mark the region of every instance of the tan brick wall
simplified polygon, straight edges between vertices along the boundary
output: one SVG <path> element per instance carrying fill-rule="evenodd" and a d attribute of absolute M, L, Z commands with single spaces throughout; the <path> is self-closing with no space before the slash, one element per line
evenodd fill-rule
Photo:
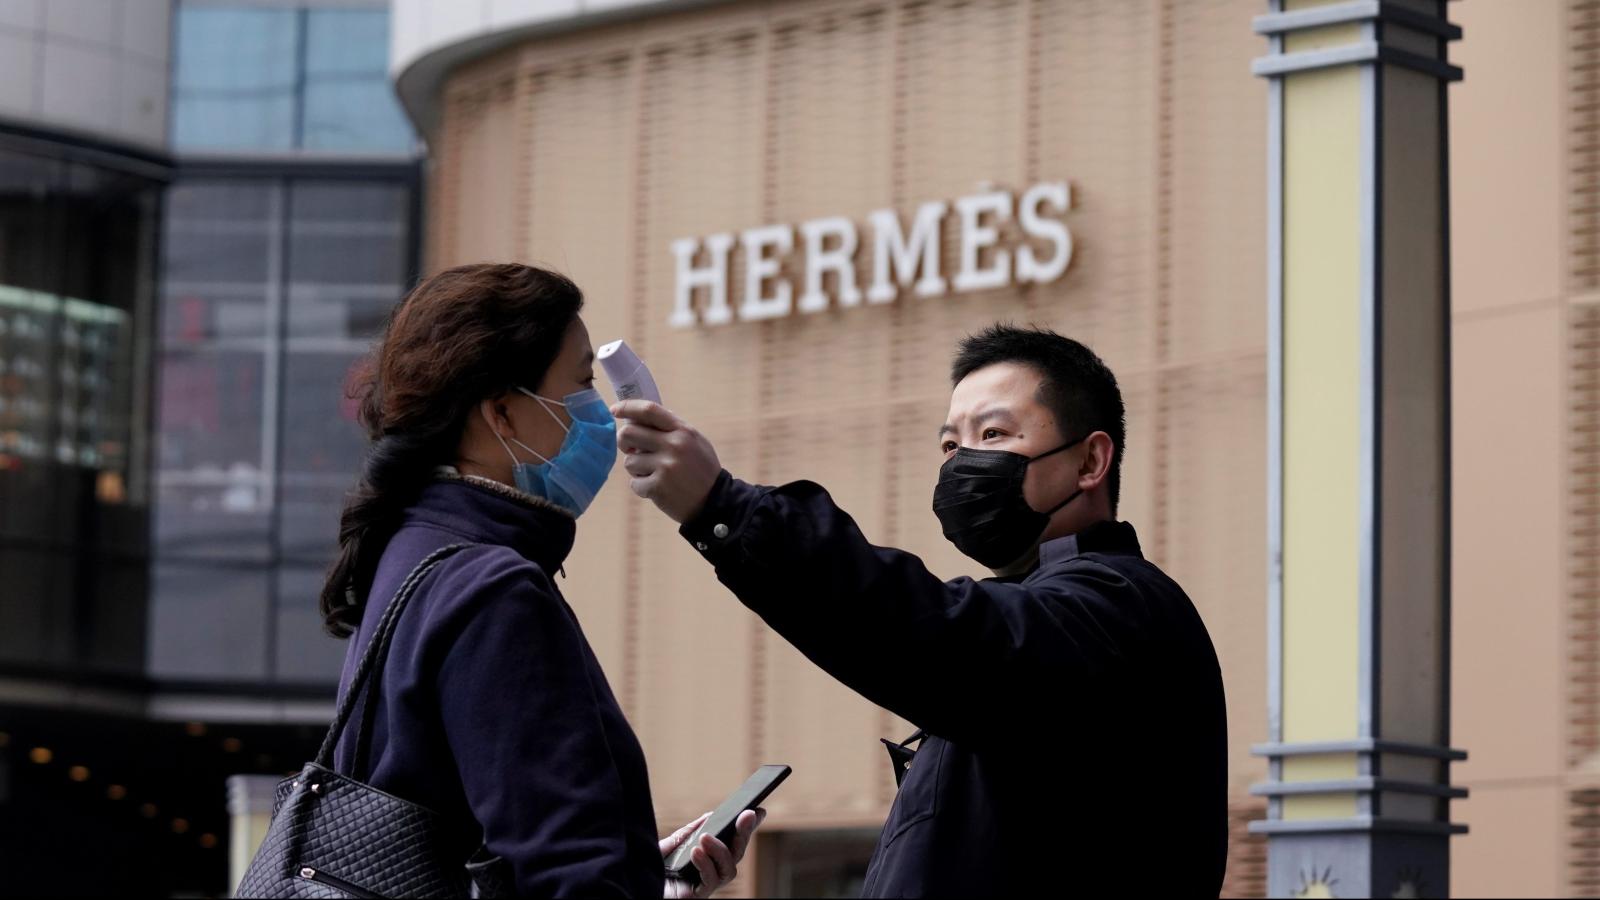
<path fill-rule="evenodd" d="M 1266 837 L 1249 833 L 1248 823 L 1267 817 L 1265 801 L 1254 798 L 1236 799 L 1229 804 L 1229 843 L 1228 864 L 1221 893 L 1221 898 L 1257 898 L 1266 896 L 1267 876 Z"/>
<path fill-rule="evenodd" d="M 1265 772 L 1247 748 L 1265 738 L 1265 221 L 1265 90 L 1247 65 L 1263 48 L 1247 26 L 1257 0 L 986 0 L 914 2 L 802 1 L 731 5 L 527 43 L 458 70 L 445 87 L 429 223 L 430 267 L 507 256 L 568 271 L 588 293 L 586 319 L 597 342 L 625 335 L 654 369 L 669 405 L 705 429 L 734 473 L 771 483 L 805 477 L 825 484 L 875 541 L 909 548 L 945 577 L 979 573 L 943 540 L 928 507 L 939 458 L 933 436 L 948 403 L 947 364 L 957 338 L 996 319 L 1047 325 L 1091 343 L 1120 376 L 1130 416 L 1122 516 L 1138 526 L 1148 553 L 1185 585 L 1204 615 L 1224 663 L 1230 712 L 1234 836 L 1228 895 L 1261 893 L 1261 846 L 1243 827 L 1261 808 L 1246 792 Z M 911 729 L 828 679 L 735 603 L 666 521 L 614 486 L 587 515 L 564 585 L 646 746 L 663 824 L 702 812 L 758 761 L 788 761 L 797 773 L 771 803 L 774 826 L 878 826 L 894 793 L 877 739 Z M 869 211 L 971 194 L 983 182 L 1019 191 L 1040 180 L 1070 180 L 1075 261 L 1056 284 L 920 299 L 714 328 L 672 329 L 673 239 L 841 214 L 864 226 Z M 947 223 L 942 259 L 946 277 L 956 268 L 957 231 Z M 736 305 L 742 272 L 735 253 L 730 281 Z M 870 252 L 858 261 L 866 284 Z"/>
<path fill-rule="evenodd" d="M 1265 774 L 1247 748 L 1265 738 L 1265 87 L 1247 67 L 1265 45 L 1248 27 L 1260 0 L 794 0 L 733 4 L 527 42 L 459 69 L 445 85 L 430 191 L 428 254 L 431 267 L 495 257 L 541 262 L 571 273 L 589 294 L 586 318 L 597 342 L 625 335 L 656 371 L 668 403 L 705 429 L 736 474 L 770 482 L 805 477 L 826 484 L 875 541 L 910 548 L 946 577 L 977 572 L 942 540 L 928 506 L 938 458 L 932 436 L 948 401 L 944 367 L 957 337 L 998 318 L 1049 325 L 1091 343 L 1119 374 L 1130 411 L 1123 516 L 1138 527 L 1148 552 L 1190 590 L 1217 644 L 1228 685 L 1233 799 L 1227 896 L 1262 894 L 1264 845 L 1244 827 L 1262 808 L 1246 791 Z M 1455 359 L 1454 741 L 1473 753 L 1457 774 L 1475 792 L 1456 812 L 1474 831 L 1455 845 L 1456 893 L 1594 894 L 1595 813 L 1588 790 L 1600 783 L 1600 613 L 1597 601 L 1596 294 L 1600 292 L 1596 15 L 1594 0 L 1474 0 L 1451 6 L 1468 35 L 1453 51 L 1468 79 L 1452 88 Z M 649 753 L 663 824 L 698 814 L 757 762 L 789 761 L 797 774 L 772 803 L 774 827 L 876 826 L 894 794 L 876 739 L 909 729 L 822 675 L 733 601 L 663 519 L 614 485 L 585 517 L 565 586 Z M 668 328 L 674 272 L 670 240 L 827 215 L 851 216 L 972 193 L 982 182 L 1013 189 L 1064 178 L 1075 191 L 1073 266 L 1058 283 L 686 330 Z M 956 234 L 946 227 L 942 268 L 955 268 Z M 742 273 L 736 253 L 730 279 L 735 304 Z"/>

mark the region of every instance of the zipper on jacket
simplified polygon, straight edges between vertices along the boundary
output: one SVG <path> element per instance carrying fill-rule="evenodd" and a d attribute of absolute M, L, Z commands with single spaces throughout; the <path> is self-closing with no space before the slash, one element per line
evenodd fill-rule
<path fill-rule="evenodd" d="M 300 878 L 324 884 L 358 898 L 378 900 L 381 895 L 329 874 L 308 866 L 302 868 L 297 872 Z"/>

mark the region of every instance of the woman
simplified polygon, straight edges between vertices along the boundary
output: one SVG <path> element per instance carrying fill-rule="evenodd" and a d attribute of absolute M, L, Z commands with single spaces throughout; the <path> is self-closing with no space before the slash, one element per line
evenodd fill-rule
<path fill-rule="evenodd" d="M 664 881 L 663 858 L 691 833 L 698 820 L 658 843 L 644 755 L 554 578 L 573 544 L 576 523 L 610 473 L 615 454 L 614 422 L 594 386 L 593 353 L 580 313 L 583 295 L 567 278 L 535 267 L 508 264 L 462 266 L 422 281 L 397 307 L 358 390 L 371 445 L 361 480 L 341 515 L 340 552 L 322 592 L 321 607 L 330 633 L 352 639 L 340 685 L 344 692 L 382 608 L 418 562 L 443 545 L 467 544 L 427 576 L 397 626 L 382 679 L 367 765 L 355 772 L 355 740 L 342 740 L 336 754 L 337 771 L 441 813 L 461 839 L 463 858 L 481 843 L 505 861 L 517 896 L 691 896 L 688 884 Z M 703 882 L 693 896 L 706 896 L 731 878 L 760 817 L 746 812 L 731 849 L 707 835 L 692 855 Z"/>

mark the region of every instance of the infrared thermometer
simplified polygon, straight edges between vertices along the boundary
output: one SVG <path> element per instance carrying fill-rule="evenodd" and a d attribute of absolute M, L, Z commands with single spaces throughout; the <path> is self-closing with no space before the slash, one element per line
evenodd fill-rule
<path fill-rule="evenodd" d="M 596 356 L 613 388 L 618 401 L 641 399 L 650 401 L 659 405 L 662 401 L 660 393 L 649 370 L 624 340 L 617 340 L 599 347 Z"/>

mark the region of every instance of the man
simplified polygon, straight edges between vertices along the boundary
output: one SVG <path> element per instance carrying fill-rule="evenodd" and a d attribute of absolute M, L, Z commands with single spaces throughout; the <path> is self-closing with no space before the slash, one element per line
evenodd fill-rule
<path fill-rule="evenodd" d="M 921 728 L 905 745 L 890 745 L 904 779 L 867 871 L 867 896 L 976 896 L 1032 893 L 1218 895 L 1226 856 L 1226 734 L 1223 689 L 1215 650 L 1195 609 L 1179 586 L 1141 555 L 1133 526 L 1115 520 L 1125 425 L 1122 399 L 1112 373 L 1086 346 L 1048 331 L 995 326 L 963 341 L 953 363 L 951 406 L 938 438 L 943 458 L 932 506 L 946 537 L 996 577 L 942 581 L 907 552 L 873 546 L 820 486 L 804 481 L 774 488 L 746 484 L 723 471 L 709 441 L 671 412 L 640 400 L 617 404 L 618 440 L 634 490 L 682 524 L 682 534 L 714 565 L 720 582 L 806 656 L 849 687 Z"/>

